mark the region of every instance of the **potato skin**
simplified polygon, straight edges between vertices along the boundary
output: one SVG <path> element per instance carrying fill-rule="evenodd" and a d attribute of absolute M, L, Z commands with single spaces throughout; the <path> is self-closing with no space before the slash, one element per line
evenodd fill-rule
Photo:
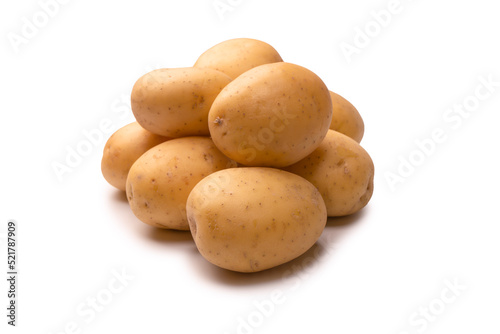
<path fill-rule="evenodd" d="M 104 177 L 109 184 L 120 190 L 125 191 L 126 187 L 126 181 L 128 173 L 133 163 L 144 153 L 151 148 L 163 142 L 169 140 L 169 138 L 157 135 L 150 132 L 141 127 L 136 121 L 119 129 L 110 137 L 106 143 L 103 151 L 103 155 L 101 163 L 101 170 Z"/>
<path fill-rule="evenodd" d="M 139 78 L 132 89 L 131 100 L 132 111 L 138 123 L 147 130 L 156 134 L 173 138 L 188 136 L 205 136 L 209 134 L 207 120 L 207 116 L 211 105 L 217 95 L 231 80 L 228 76 L 221 72 L 211 69 L 189 68 L 172 68 L 170 69 L 160 69 L 152 71 Z"/>
<path fill-rule="evenodd" d="M 210 133 L 217 147 L 230 158 L 243 165 L 250 166 L 283 167 L 294 163 L 305 157 L 318 147 L 327 132 L 331 122 L 332 110 L 330 94 L 324 83 L 317 75 L 305 68 L 294 64 L 279 62 L 259 66 L 246 72 L 227 85 L 216 98 L 210 110 L 208 118 Z"/>
<path fill-rule="evenodd" d="M 241 167 L 228 169 L 211 174 L 196 185 L 189 196 L 186 207 L 190 229 L 197 247 L 204 258 L 222 268 L 240 272 L 258 272 L 285 263 L 303 254 L 317 241 L 325 226 L 327 217 L 324 201 L 316 188 L 304 179 L 298 176 L 278 169 L 258 167 Z"/>
<path fill-rule="evenodd" d="M 126 192 L 128 201 L 133 212 L 142 222 L 160 228 L 183 230 L 189 229 L 185 211 L 186 201 L 190 192 L 197 182 L 213 172 L 230 167 L 235 167 L 235 163 L 223 155 L 215 146 L 209 137 L 185 137 L 173 139 L 158 145 L 147 151 L 132 165 L 127 179 Z"/>
<path fill-rule="evenodd" d="M 201 55 L 195 63 L 194 67 L 205 68 L 212 68 L 228 75 L 233 79 L 245 72 L 257 66 L 269 63 L 280 62 L 284 61 L 275 49 L 270 45 L 264 42 L 258 40 L 246 38 L 238 38 L 222 42 L 210 48 Z"/>
<path fill-rule="evenodd" d="M 284 169 L 301 176 L 302 176 L 318 188 L 326 204 L 328 216 L 343 216 L 355 213 L 365 207 L 371 198 L 373 191 L 374 165 L 372 160 L 368 153 L 354 140 L 345 135 L 330 129 L 327 135 L 319 147 L 307 157 L 295 164 Z"/>
<path fill-rule="evenodd" d="M 330 128 L 331 129 L 344 134 L 360 143 L 364 134 L 364 123 L 362 118 L 357 109 L 347 100 L 338 94 L 330 91 L 333 113 Z"/>

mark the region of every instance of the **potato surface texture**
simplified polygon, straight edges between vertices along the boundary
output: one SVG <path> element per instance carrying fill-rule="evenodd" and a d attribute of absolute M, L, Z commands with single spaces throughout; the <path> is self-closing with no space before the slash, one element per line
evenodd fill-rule
<path fill-rule="evenodd" d="M 229 157 L 243 165 L 250 166 L 283 167 L 294 163 L 305 157 L 318 147 L 325 136 L 331 123 L 332 109 L 330 94 L 322 80 L 316 74 L 305 68 L 291 63 L 279 62 L 259 66 L 244 73 L 227 85 L 216 98 L 210 110 L 208 118 L 211 137 L 218 148 Z"/>
<path fill-rule="evenodd" d="M 228 76 L 221 72 L 212 69 L 188 68 L 174 68 L 172 69 L 160 69 L 150 72 L 139 78 L 132 89 L 131 98 L 132 111 L 137 121 L 141 126 L 149 131 L 159 135 L 173 138 L 189 136 L 209 135 L 207 116 L 211 105 L 217 95 L 231 80 Z"/>
<path fill-rule="evenodd" d="M 126 192 L 128 201 L 133 212 L 142 222 L 156 227 L 172 229 L 185 230 L 189 229 L 185 211 L 186 201 L 190 192 L 197 182 L 212 173 L 230 167 L 234 167 L 235 163 L 223 155 L 215 146 L 209 137 L 185 137 L 170 140 L 154 147 L 141 156 L 132 166 L 127 179 Z"/>
<path fill-rule="evenodd" d="M 331 129 L 344 134 L 360 143 L 364 134 L 364 123 L 362 118 L 357 109 L 347 100 L 338 94 L 330 91 L 333 113 L 330 128 Z"/>
<path fill-rule="evenodd" d="M 281 57 L 275 49 L 270 45 L 264 42 L 258 40 L 246 38 L 238 38 L 225 41 L 214 46 L 206 51 L 199 57 L 194 66 L 202 68 L 212 68 L 228 75 L 233 79 L 245 72 L 257 66 L 269 63 L 279 62 L 283 61 Z"/>
<path fill-rule="evenodd" d="M 373 191 L 374 165 L 370 156 L 356 141 L 341 133 L 329 129 L 327 135 L 319 147 L 307 157 L 295 164 L 284 169 L 301 176 L 302 176 L 318 188 L 326 204 L 328 216 L 343 216 L 355 213 L 363 208 L 371 198 Z"/>
<path fill-rule="evenodd" d="M 203 257 L 216 266 L 239 272 L 258 272 L 285 263 L 303 254 L 317 241 L 325 226 L 327 218 L 325 204 L 318 190 L 310 183 L 297 175 L 273 168 L 250 167 L 228 169 L 211 174 L 196 185 L 189 196 L 186 208 L 190 229 L 197 247 Z"/>
<path fill-rule="evenodd" d="M 128 173 L 133 163 L 144 153 L 151 148 L 169 139 L 165 137 L 154 134 L 141 127 L 136 121 L 117 130 L 107 141 L 104 148 L 101 164 L 101 170 L 104 177 L 108 183 L 120 190 L 126 191 L 126 181 Z"/>

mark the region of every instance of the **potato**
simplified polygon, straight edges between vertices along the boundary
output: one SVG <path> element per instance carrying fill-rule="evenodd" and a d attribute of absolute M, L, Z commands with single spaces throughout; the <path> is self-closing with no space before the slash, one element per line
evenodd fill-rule
<path fill-rule="evenodd" d="M 203 257 L 213 264 L 226 269 L 241 272 L 258 272 L 285 263 L 303 254 L 317 241 L 325 226 L 327 218 L 325 204 L 317 189 L 309 182 L 298 176 L 278 169 L 258 167 L 241 167 L 228 169 L 214 173 L 205 178 L 194 187 L 188 198 L 186 208 L 190 229 L 197 247 Z"/>
<path fill-rule="evenodd" d="M 208 118 L 210 133 L 217 147 L 225 154 L 242 165 L 251 166 L 283 167 L 294 163 L 305 157 L 318 147 L 325 136 L 331 123 L 332 109 L 330 94 L 324 83 L 316 74 L 301 66 L 283 62 L 258 66 L 246 72 L 227 85 L 216 98 L 210 110 Z"/>
<path fill-rule="evenodd" d="M 211 69 L 189 68 L 174 68 L 172 69 L 159 69 L 148 73 L 138 79 L 133 88 L 131 96 L 131 104 L 133 113 L 138 123 L 146 129 L 156 134 L 173 138 L 188 136 L 209 135 L 207 116 L 211 105 L 217 95 L 231 80 L 228 76 L 221 72 Z"/>
<path fill-rule="evenodd" d="M 225 41 L 214 46 L 206 51 L 199 57 L 194 66 L 202 68 L 212 68 L 222 72 L 234 79 L 248 70 L 257 66 L 265 64 L 283 61 L 281 57 L 273 47 L 266 43 L 258 40 L 246 38 L 238 38 Z"/>
<path fill-rule="evenodd" d="M 374 166 L 372 160 L 367 152 L 354 140 L 345 135 L 330 129 L 327 135 L 319 147 L 307 157 L 295 164 L 284 169 L 301 176 L 302 176 L 318 188 L 326 204 L 328 216 L 343 216 L 355 213 L 364 207 L 370 201 L 373 191 Z"/>
<path fill-rule="evenodd" d="M 136 121 L 117 130 L 107 141 L 104 148 L 101 164 L 101 170 L 104 177 L 108 183 L 120 190 L 125 191 L 127 175 L 132 164 L 145 152 L 151 148 L 169 139 L 152 133 L 142 128 Z"/>
<path fill-rule="evenodd" d="M 146 152 L 132 165 L 127 179 L 126 192 L 130 206 L 134 214 L 144 223 L 161 228 L 184 230 L 189 230 L 185 209 L 187 197 L 196 183 L 213 172 L 230 167 L 236 167 L 235 163 L 223 155 L 215 146 L 209 137 L 185 137 L 170 140 L 156 146 Z"/>
<path fill-rule="evenodd" d="M 341 96 L 331 91 L 330 92 L 333 110 L 331 126 L 329 128 L 346 135 L 360 143 L 364 134 L 364 123 L 362 117 L 354 106 L 347 100 Z"/>

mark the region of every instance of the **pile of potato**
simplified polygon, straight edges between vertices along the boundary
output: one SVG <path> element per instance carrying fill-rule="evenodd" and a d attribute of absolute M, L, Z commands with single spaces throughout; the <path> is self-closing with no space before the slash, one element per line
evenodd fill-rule
<path fill-rule="evenodd" d="M 373 193 L 374 164 L 368 154 L 359 144 L 364 134 L 364 123 L 357 110 L 347 100 L 332 92 L 316 74 L 303 67 L 285 62 L 273 47 L 261 41 L 243 38 L 225 41 L 209 49 L 199 57 L 193 67 L 160 69 L 147 73 L 136 81 L 131 94 L 132 111 L 137 121 L 120 129 L 110 137 L 105 146 L 102 161 L 102 174 L 111 185 L 126 192 L 130 207 L 139 220 L 154 227 L 167 229 L 190 230 L 197 247 L 203 257 L 219 267 L 241 272 L 257 272 L 288 262 L 306 252 L 319 238 L 326 224 L 327 216 L 342 216 L 352 214 L 366 206 Z"/>

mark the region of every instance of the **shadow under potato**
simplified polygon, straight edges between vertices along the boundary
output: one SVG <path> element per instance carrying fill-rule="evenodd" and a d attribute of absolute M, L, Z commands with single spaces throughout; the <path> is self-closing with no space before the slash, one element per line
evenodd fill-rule
<path fill-rule="evenodd" d="M 344 226 L 353 224 L 360 220 L 364 216 L 367 209 L 368 208 L 364 208 L 364 209 L 357 212 L 353 214 L 347 216 L 337 217 L 328 217 L 326 227 Z"/>
<path fill-rule="evenodd" d="M 195 244 L 190 231 L 184 231 L 167 229 L 163 229 L 150 227 L 146 233 L 146 237 L 150 238 L 153 241 L 162 243 L 166 242 L 170 243 L 177 242 L 193 242 L 193 246 Z"/>
<path fill-rule="evenodd" d="M 127 195 L 126 197 L 126 192 L 121 190 L 115 189 L 114 193 L 113 194 L 113 199 L 119 202 L 127 203 L 128 205 Z"/>
<path fill-rule="evenodd" d="M 130 214 L 128 215 L 131 226 L 141 231 L 141 234 L 145 235 L 145 237 L 155 242 L 162 243 L 186 242 L 190 241 L 194 244 L 192 236 L 190 231 L 184 231 L 168 229 L 163 229 L 150 226 L 144 223 L 139 221 L 132 212 L 129 207 L 126 192 L 116 189 L 112 195 L 112 200 L 120 204 L 118 205 L 126 204 L 126 207 Z"/>

